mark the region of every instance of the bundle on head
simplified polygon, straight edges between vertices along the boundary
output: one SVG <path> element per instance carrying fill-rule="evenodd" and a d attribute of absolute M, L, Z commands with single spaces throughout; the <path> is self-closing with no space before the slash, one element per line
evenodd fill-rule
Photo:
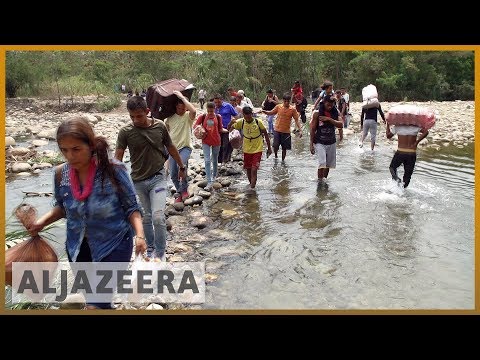
<path fill-rule="evenodd" d="M 436 121 L 436 115 L 433 110 L 428 108 L 415 105 L 407 104 L 400 104 L 392 107 L 388 112 L 386 116 L 386 120 L 389 125 L 411 125 L 420 127 L 428 130 L 434 126 Z"/>
<path fill-rule="evenodd" d="M 12 262 L 57 262 L 58 258 L 54 250 L 48 242 L 37 235 L 10 248 L 6 251 L 5 268 L 5 280 L 7 285 L 12 285 Z M 36 218 L 36 210 L 33 206 L 26 204 L 22 204 L 14 210 L 15 215 L 20 222 L 26 227 L 35 222 Z"/>

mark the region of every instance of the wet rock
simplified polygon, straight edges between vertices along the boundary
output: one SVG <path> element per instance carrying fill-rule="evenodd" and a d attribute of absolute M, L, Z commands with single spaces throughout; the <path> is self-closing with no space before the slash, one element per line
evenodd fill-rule
<path fill-rule="evenodd" d="M 207 191 L 203 190 L 199 190 L 201 191 L 198 191 L 198 195 L 205 199 L 207 199 L 211 197 L 211 193 Z"/>
<path fill-rule="evenodd" d="M 169 218 L 174 216 L 176 215 L 180 215 L 183 213 L 181 212 L 176 210 L 173 206 L 174 205 L 171 205 L 166 208 L 165 213 Z"/>
<path fill-rule="evenodd" d="M 217 280 L 218 276 L 219 275 L 207 273 L 205 275 L 205 282 L 208 283 L 215 282 L 213 281 Z"/>
<path fill-rule="evenodd" d="M 19 163 L 14 163 L 11 168 L 12 172 L 17 173 L 26 172 L 31 171 L 31 167 L 28 163 L 22 162 L 17 162 Z"/>
<path fill-rule="evenodd" d="M 185 206 L 183 202 L 176 202 L 178 203 L 174 203 L 173 206 L 176 211 L 181 211 L 179 212 L 183 211 L 183 210 Z"/>
<path fill-rule="evenodd" d="M 197 195 L 184 201 L 185 206 L 190 206 L 198 204 L 201 204 L 203 202 L 203 198 L 201 196 L 197 196 Z"/>
<path fill-rule="evenodd" d="M 21 172 L 17 173 L 17 176 L 22 177 L 28 177 L 32 175 L 32 173 L 28 172 Z"/>
<path fill-rule="evenodd" d="M 183 253 L 189 253 L 193 252 L 193 248 L 190 246 L 183 243 L 175 243 L 172 245 L 172 249 L 174 253 L 180 252 Z"/>
<path fill-rule="evenodd" d="M 196 185 L 197 186 L 201 188 L 205 188 L 207 186 L 208 182 L 207 180 L 203 180 L 203 176 L 202 179 L 202 180 L 197 182 Z"/>
<path fill-rule="evenodd" d="M 229 187 L 231 184 L 231 180 L 229 179 L 222 179 L 220 182 L 220 183 L 222 186 L 223 187 Z"/>
<path fill-rule="evenodd" d="M 204 242 L 208 240 L 207 238 L 208 237 L 202 234 L 196 233 L 194 234 L 193 234 L 182 237 L 175 239 L 179 242 L 195 242 L 193 243 L 200 242 Z"/>
<path fill-rule="evenodd" d="M 224 219 L 229 219 L 237 216 L 238 214 L 238 212 L 233 210 L 223 210 L 221 214 L 221 217 Z"/>
<path fill-rule="evenodd" d="M 202 229 L 206 227 L 213 222 L 207 217 L 203 216 L 200 217 L 196 217 L 192 222 L 192 226 L 193 226 L 199 229 Z"/>
<path fill-rule="evenodd" d="M 172 255 L 174 256 L 170 256 L 168 260 L 170 261 L 168 262 L 184 262 L 184 258 L 182 256 L 178 255 Z"/>
<path fill-rule="evenodd" d="M 222 188 L 223 186 L 218 182 L 214 182 L 212 185 L 213 189 L 218 190 Z"/>

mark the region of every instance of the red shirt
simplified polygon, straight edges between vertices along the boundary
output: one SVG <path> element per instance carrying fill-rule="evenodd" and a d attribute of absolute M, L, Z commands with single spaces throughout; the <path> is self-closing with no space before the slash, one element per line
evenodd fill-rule
<path fill-rule="evenodd" d="M 207 135 L 201 142 L 210 146 L 221 146 L 221 141 L 220 134 L 223 128 L 222 122 L 221 115 L 214 116 L 216 114 L 209 115 L 211 114 L 203 114 L 198 117 L 194 125 L 194 126 L 201 124 L 206 129 Z"/>

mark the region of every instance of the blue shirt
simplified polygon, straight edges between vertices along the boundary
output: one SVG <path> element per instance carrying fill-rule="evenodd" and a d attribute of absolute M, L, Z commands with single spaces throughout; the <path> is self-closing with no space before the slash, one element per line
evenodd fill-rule
<path fill-rule="evenodd" d="M 105 176 L 103 190 L 100 173 L 97 168 L 92 192 L 86 200 L 80 201 L 75 199 L 71 190 L 69 176 L 70 167 L 68 163 L 63 166 L 60 184 L 56 183 L 54 170 L 54 192 L 55 196 L 54 205 L 63 209 L 65 213 L 67 231 L 66 248 L 71 259 L 75 262 L 79 252 L 82 241 L 86 236 L 91 251 L 92 261 L 98 262 L 111 253 L 125 237 L 133 238 L 134 233 L 128 218 L 135 211 L 140 211 L 140 207 L 137 202 L 135 189 L 132 181 L 123 163 L 113 159 L 116 178 L 122 191 L 117 191 L 109 177 Z"/>
<path fill-rule="evenodd" d="M 222 104 L 220 108 L 215 108 L 215 112 L 216 114 L 220 114 L 222 118 L 222 123 L 224 128 L 227 129 L 229 123 L 230 123 L 232 116 L 237 116 L 238 112 L 235 110 L 231 104 L 226 102 L 222 102 Z"/>

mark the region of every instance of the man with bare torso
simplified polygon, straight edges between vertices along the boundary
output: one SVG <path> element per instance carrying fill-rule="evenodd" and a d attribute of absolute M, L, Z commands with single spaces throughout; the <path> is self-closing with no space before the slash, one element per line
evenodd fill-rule
<path fill-rule="evenodd" d="M 416 150 L 419 143 L 422 140 L 428 135 L 428 130 L 416 126 L 408 125 L 396 125 L 392 130 L 387 122 L 386 136 L 390 140 L 396 133 L 398 137 L 398 148 L 390 164 L 389 168 L 393 179 L 399 183 L 402 182 L 401 181 L 397 174 L 397 168 L 403 164 L 404 168 L 403 185 L 405 189 L 409 185 L 416 161 Z M 418 133 L 422 134 L 417 138 Z"/>

